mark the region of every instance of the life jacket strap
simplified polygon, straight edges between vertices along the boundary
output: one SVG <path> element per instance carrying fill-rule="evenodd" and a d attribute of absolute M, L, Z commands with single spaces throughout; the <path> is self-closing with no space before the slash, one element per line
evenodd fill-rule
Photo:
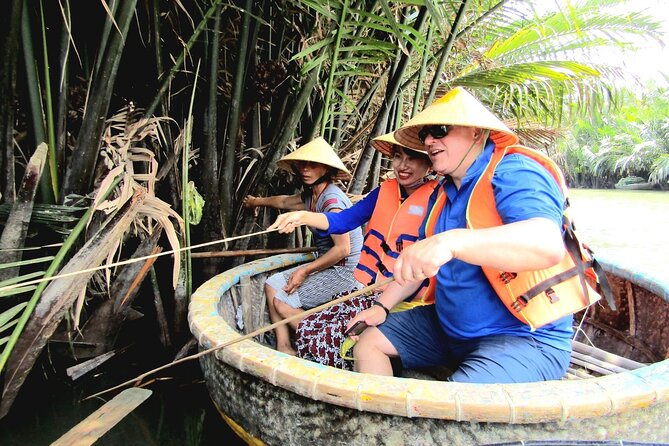
<path fill-rule="evenodd" d="M 610 309 L 615 311 L 616 307 L 610 285 L 601 266 L 594 258 L 590 252 L 591 260 L 583 261 L 581 250 L 581 245 L 576 236 L 573 225 L 566 217 L 563 217 L 565 233 L 563 237 L 567 251 L 574 261 L 575 266 L 536 285 L 517 298 L 511 306 L 515 311 L 519 311 L 527 305 L 531 299 L 544 292 L 553 303 L 560 299 L 552 288 L 552 287 L 577 275 L 578 275 L 584 295 L 587 296 L 588 292 L 586 270 L 591 267 L 595 273 L 598 283 Z M 506 283 L 515 278 L 515 273 L 503 273 L 500 274 L 500 279 Z"/>
<path fill-rule="evenodd" d="M 378 254 L 373 250 L 366 245 L 363 245 L 361 249 L 361 252 L 368 254 L 373 257 L 376 261 L 380 261 L 381 260 Z"/>
<path fill-rule="evenodd" d="M 563 214 L 563 219 L 565 231 L 564 237 L 566 246 L 575 262 L 577 267 L 582 268 L 579 272 L 581 282 L 584 289 L 584 293 L 588 292 L 585 283 L 586 278 L 585 271 L 586 268 L 591 268 L 595 274 L 595 278 L 600 292 L 604 295 L 606 301 L 612 312 L 617 310 L 613 296 L 613 293 L 605 273 L 602 267 L 596 260 L 593 252 L 579 241 L 575 232 L 575 227 L 572 221 Z M 591 260 L 584 266 L 581 249 L 585 249 Z"/>
<path fill-rule="evenodd" d="M 571 268 L 545 280 L 526 291 L 523 295 L 519 296 L 513 305 L 515 310 L 519 311 L 515 306 L 522 309 L 531 299 L 544 292 L 554 295 L 548 297 L 550 298 L 552 302 L 559 300 L 559 298 L 552 289 L 552 287 L 579 274 L 579 269 L 577 265 Z M 590 262 L 584 262 L 588 268 Z"/>
<path fill-rule="evenodd" d="M 376 265 L 380 273 L 386 277 L 392 277 L 392 274 L 383 263 L 379 260 L 380 261 L 377 261 Z"/>
<path fill-rule="evenodd" d="M 607 277 L 603 268 L 597 260 L 593 258 L 592 264 L 592 268 L 595 273 L 597 278 L 597 282 L 601 290 L 601 294 L 603 294 L 607 303 L 609 307 L 613 312 L 617 310 L 613 296 L 613 292 Z"/>
<path fill-rule="evenodd" d="M 369 237 L 375 237 L 378 241 L 380 246 L 386 255 L 396 258 L 400 255 L 391 249 L 391 248 L 387 243 L 384 235 L 374 229 L 370 229 L 366 235 L 365 240 Z M 379 259 L 377 255 L 373 254 L 377 259 Z M 371 250 L 368 251 L 371 255 Z"/>

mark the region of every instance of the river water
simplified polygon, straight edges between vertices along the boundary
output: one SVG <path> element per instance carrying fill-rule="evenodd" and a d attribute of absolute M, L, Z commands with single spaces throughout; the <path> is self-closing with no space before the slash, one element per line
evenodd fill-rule
<path fill-rule="evenodd" d="M 582 240 L 588 244 L 598 257 L 611 260 L 634 269 L 647 273 L 669 283 L 667 271 L 667 249 L 669 249 L 669 192 L 653 191 L 601 190 L 580 189 L 571 191 L 572 213 L 577 232 Z"/>
<path fill-rule="evenodd" d="M 49 363 L 32 372 L 8 415 L 0 421 L 0 446 L 32 446 L 49 445 L 99 408 L 119 391 L 113 392 L 95 399 L 85 400 L 87 396 L 132 379 L 141 373 L 170 362 L 171 358 L 146 358 L 146 352 L 156 351 L 159 346 L 147 347 L 139 342 L 127 351 L 73 383 L 62 371 L 65 366 Z M 192 361 L 157 374 L 159 379 L 155 381 L 149 378 L 144 381 L 153 392 L 151 396 L 97 441 L 95 446 L 143 446 L 150 445 L 199 446 L 215 445 L 238 446 L 245 445 L 221 419 L 209 397 L 197 361 Z"/>
<path fill-rule="evenodd" d="M 588 243 L 598 256 L 642 270 L 667 281 L 665 252 L 669 244 L 669 193 L 656 191 L 571 190 L 573 216 L 580 238 Z M 197 363 L 193 362 L 162 375 L 162 379 L 147 386 L 155 392 L 141 405 L 100 439 L 95 445 L 175 445 L 196 446 L 219 445 L 240 446 L 244 444 L 222 421 L 212 404 L 200 375 Z M 74 383 L 64 375 L 57 364 L 44 365 L 32 374 L 9 415 L 0 421 L 0 446 L 48 445 L 102 405 L 102 399 L 81 401 L 85 396 L 120 383 L 169 360 L 151 364 L 131 355 L 124 355 L 103 369 Z"/>

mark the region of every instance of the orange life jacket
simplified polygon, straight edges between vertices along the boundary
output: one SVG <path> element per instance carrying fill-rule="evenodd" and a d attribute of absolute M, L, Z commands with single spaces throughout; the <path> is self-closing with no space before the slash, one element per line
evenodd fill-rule
<path fill-rule="evenodd" d="M 364 285 L 375 283 L 379 274 L 386 277 L 391 277 L 396 259 L 404 248 L 415 242 L 418 238 L 418 231 L 427 213 L 427 207 L 429 198 L 439 183 L 435 180 L 429 181 L 417 189 L 402 202 L 399 183 L 394 179 L 382 182 L 374 210 L 368 223 L 359 262 L 354 273 L 356 279 Z M 433 290 L 427 279 L 422 287 L 406 300 L 413 306 L 434 303 L 434 293 L 428 293 L 427 289 Z M 408 305 L 399 304 L 404 307 Z"/>
<path fill-rule="evenodd" d="M 609 301 L 609 305 L 614 309 L 606 279 L 590 252 L 577 239 L 566 208 L 563 214 L 563 228 L 566 253 L 561 262 L 552 267 L 536 271 L 510 272 L 499 271 L 482 265 L 483 272 L 496 293 L 510 312 L 533 330 L 584 308 L 600 299 L 601 295 L 592 288 L 600 284 Z M 519 145 L 512 145 L 501 149 L 496 148 L 489 163 L 475 185 L 468 202 L 466 219 L 468 228 L 477 229 L 499 226 L 503 223 L 497 209 L 492 186 L 492 180 L 496 167 L 506 154 L 519 153 L 536 161 L 549 171 L 559 185 L 568 206 L 568 191 L 561 171 L 554 162 L 538 151 Z M 443 188 L 439 192 L 426 224 L 426 236 L 433 235 L 436 222 L 447 198 Z"/>

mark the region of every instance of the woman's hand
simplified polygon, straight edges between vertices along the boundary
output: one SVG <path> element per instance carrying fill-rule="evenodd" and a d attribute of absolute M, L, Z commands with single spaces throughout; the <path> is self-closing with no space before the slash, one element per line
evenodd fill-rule
<path fill-rule="evenodd" d="M 243 198 L 242 202 L 242 206 L 246 208 L 253 208 L 257 207 L 257 197 L 250 195 L 248 195 Z"/>
<path fill-rule="evenodd" d="M 309 274 L 305 268 L 299 268 L 292 273 L 287 284 L 283 288 L 288 294 L 292 293 L 299 288 L 306 279 Z"/>
<path fill-rule="evenodd" d="M 374 305 L 369 308 L 359 313 L 349 321 L 346 327 L 345 331 L 348 330 L 359 321 L 363 321 L 369 326 L 376 326 L 382 324 L 386 319 L 386 313 L 384 309 L 376 305 Z M 358 335 L 351 335 L 350 337 L 355 340 L 358 340 Z"/>
<path fill-rule="evenodd" d="M 304 224 L 303 218 L 307 211 L 293 211 L 295 212 L 290 212 L 279 215 L 276 220 L 272 225 L 267 228 L 268 231 L 272 230 L 277 229 L 279 233 L 288 233 L 293 231 L 297 227 Z"/>

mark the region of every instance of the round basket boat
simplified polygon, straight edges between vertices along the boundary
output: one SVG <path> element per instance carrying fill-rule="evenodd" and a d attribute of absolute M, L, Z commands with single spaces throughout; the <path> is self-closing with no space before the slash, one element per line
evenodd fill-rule
<path fill-rule="evenodd" d="M 469 384 L 403 377 L 383 377 L 339 370 L 310 362 L 278 352 L 266 344 L 268 336 L 242 341 L 201 357 L 200 362 L 211 397 L 224 419 L 250 444 L 290 445 L 319 444 L 439 445 L 477 445 L 519 441 L 566 440 L 669 442 L 669 360 L 665 359 L 669 348 L 669 288 L 667 284 L 608 262 L 602 262 L 609 276 L 619 310 L 615 313 L 598 304 L 589 309 L 579 331 L 587 342 L 578 343 L 571 363 L 584 366 L 560 380 L 525 384 Z M 253 261 L 222 273 L 209 280 L 194 293 L 189 309 L 189 324 L 202 350 L 228 342 L 269 323 L 264 307 L 263 283 L 269 272 L 311 259 L 310 254 L 289 254 Z"/>

